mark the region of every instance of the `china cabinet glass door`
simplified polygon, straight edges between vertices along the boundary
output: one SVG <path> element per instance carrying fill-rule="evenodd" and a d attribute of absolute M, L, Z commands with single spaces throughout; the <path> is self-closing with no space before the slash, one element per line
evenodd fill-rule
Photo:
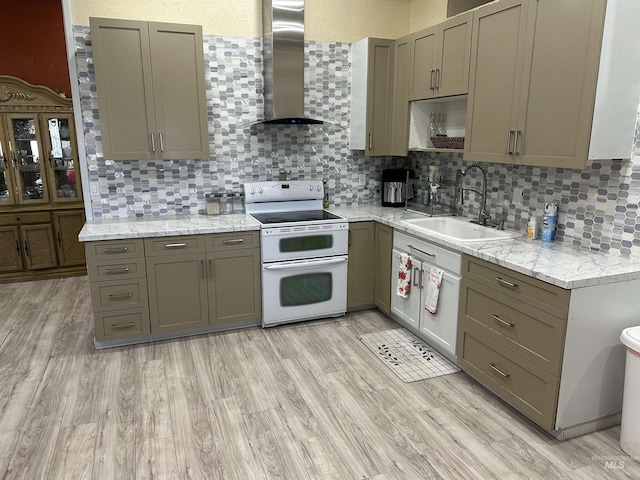
<path fill-rule="evenodd" d="M 77 201 L 81 198 L 80 177 L 77 154 L 75 149 L 76 141 L 72 115 L 59 115 L 57 116 L 43 116 L 43 133 L 49 158 L 51 183 L 50 187 L 52 196 L 54 201 Z"/>
<path fill-rule="evenodd" d="M 10 173 L 11 165 L 11 160 L 10 153 L 8 149 L 8 141 L 5 132 L 3 123 L 0 120 L 0 207 L 16 203 L 15 190 Z"/>
<path fill-rule="evenodd" d="M 18 190 L 18 202 L 24 204 L 47 203 L 49 193 L 47 189 L 44 166 L 42 162 L 42 154 L 41 143 L 39 142 L 40 134 L 37 116 L 21 115 L 9 115 L 9 137 L 12 150 L 12 157 Z"/>

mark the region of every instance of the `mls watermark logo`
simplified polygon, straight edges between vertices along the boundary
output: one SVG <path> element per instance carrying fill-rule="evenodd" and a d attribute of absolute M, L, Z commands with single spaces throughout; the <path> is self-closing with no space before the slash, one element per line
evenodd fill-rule
<path fill-rule="evenodd" d="M 604 469 L 609 470 L 621 470 L 625 468 L 625 463 L 633 461 L 633 457 L 626 455 L 619 456 L 611 455 L 607 455 L 603 456 L 593 456 L 591 460 L 602 462 Z"/>

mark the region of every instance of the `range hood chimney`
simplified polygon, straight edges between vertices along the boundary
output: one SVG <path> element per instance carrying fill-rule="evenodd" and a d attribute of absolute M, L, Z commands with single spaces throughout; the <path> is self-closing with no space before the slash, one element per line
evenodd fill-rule
<path fill-rule="evenodd" d="M 305 116 L 304 107 L 304 0 L 263 0 L 263 48 L 265 119 L 262 123 L 297 124 L 322 124 L 322 120 L 312 119 Z"/>

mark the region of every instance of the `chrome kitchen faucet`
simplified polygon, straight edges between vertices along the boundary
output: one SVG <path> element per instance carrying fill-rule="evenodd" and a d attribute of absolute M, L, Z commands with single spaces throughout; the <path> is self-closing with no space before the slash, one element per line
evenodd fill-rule
<path fill-rule="evenodd" d="M 475 223 L 486 226 L 488 221 L 492 216 L 486 211 L 487 187 L 487 176 L 485 170 L 478 163 L 474 163 L 463 169 L 457 171 L 456 178 L 457 187 L 460 197 L 460 205 L 464 204 L 464 189 L 461 182 L 469 170 L 476 168 L 480 170 L 483 179 L 481 191 L 469 188 L 466 189 L 481 196 L 479 212 L 477 220 L 471 221 Z"/>

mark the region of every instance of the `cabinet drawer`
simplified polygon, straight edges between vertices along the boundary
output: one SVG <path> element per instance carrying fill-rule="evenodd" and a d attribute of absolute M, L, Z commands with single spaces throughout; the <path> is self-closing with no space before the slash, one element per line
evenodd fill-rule
<path fill-rule="evenodd" d="M 94 313 L 95 331 L 95 340 L 102 341 L 140 337 L 141 336 L 150 335 L 150 330 L 149 313 L 147 308 L 142 308 L 123 311 Z"/>
<path fill-rule="evenodd" d="M 458 342 L 458 363 L 465 371 L 544 428 L 552 430 L 554 426 L 559 383 L 559 377 L 552 375 L 520 357 L 469 327 L 465 326 L 460 330 Z"/>
<path fill-rule="evenodd" d="M 259 231 L 248 231 L 246 232 L 224 233 L 207 235 L 206 242 L 206 250 L 209 251 L 230 250 L 248 248 L 259 248 Z"/>
<path fill-rule="evenodd" d="M 446 249 L 408 234 L 396 231 L 393 240 L 393 247 L 398 250 L 404 251 L 413 256 L 427 260 L 441 268 L 460 276 L 462 256 L 458 253 Z"/>
<path fill-rule="evenodd" d="M 87 265 L 90 281 L 117 280 L 132 278 L 144 278 L 146 275 L 145 263 L 144 258 L 138 258 L 127 261 L 100 261 L 94 260 Z"/>
<path fill-rule="evenodd" d="M 146 279 L 137 279 L 126 282 L 120 281 L 95 282 L 90 284 L 91 295 L 93 304 L 94 312 L 127 308 L 134 308 L 147 306 L 148 302 L 147 287 Z"/>
<path fill-rule="evenodd" d="M 566 326 L 566 321 L 517 301 L 506 295 L 469 279 L 464 279 L 462 283 L 460 302 L 460 323 L 468 325 L 547 371 L 555 375 L 560 375 Z"/>
<path fill-rule="evenodd" d="M 504 294 L 566 320 L 568 313 L 570 291 L 555 286 L 500 266 L 466 255 L 463 258 L 463 276 L 498 290 Z"/>
<path fill-rule="evenodd" d="M 194 235 L 192 236 L 158 237 L 159 238 L 147 238 L 144 240 L 146 256 L 153 256 L 170 255 L 188 253 L 204 252 L 205 235 Z"/>
<path fill-rule="evenodd" d="M 35 224 L 40 223 L 48 223 L 51 221 L 50 212 L 41 212 L 39 213 L 18 213 L 12 214 L 0 215 L 0 226 L 15 225 Z"/>
<path fill-rule="evenodd" d="M 119 259 L 144 257 L 144 245 L 142 239 L 128 239 L 126 240 L 100 241 L 96 242 L 89 242 L 85 244 L 86 257 L 88 261 L 95 259 L 103 260 L 107 258 L 112 259 Z"/>

